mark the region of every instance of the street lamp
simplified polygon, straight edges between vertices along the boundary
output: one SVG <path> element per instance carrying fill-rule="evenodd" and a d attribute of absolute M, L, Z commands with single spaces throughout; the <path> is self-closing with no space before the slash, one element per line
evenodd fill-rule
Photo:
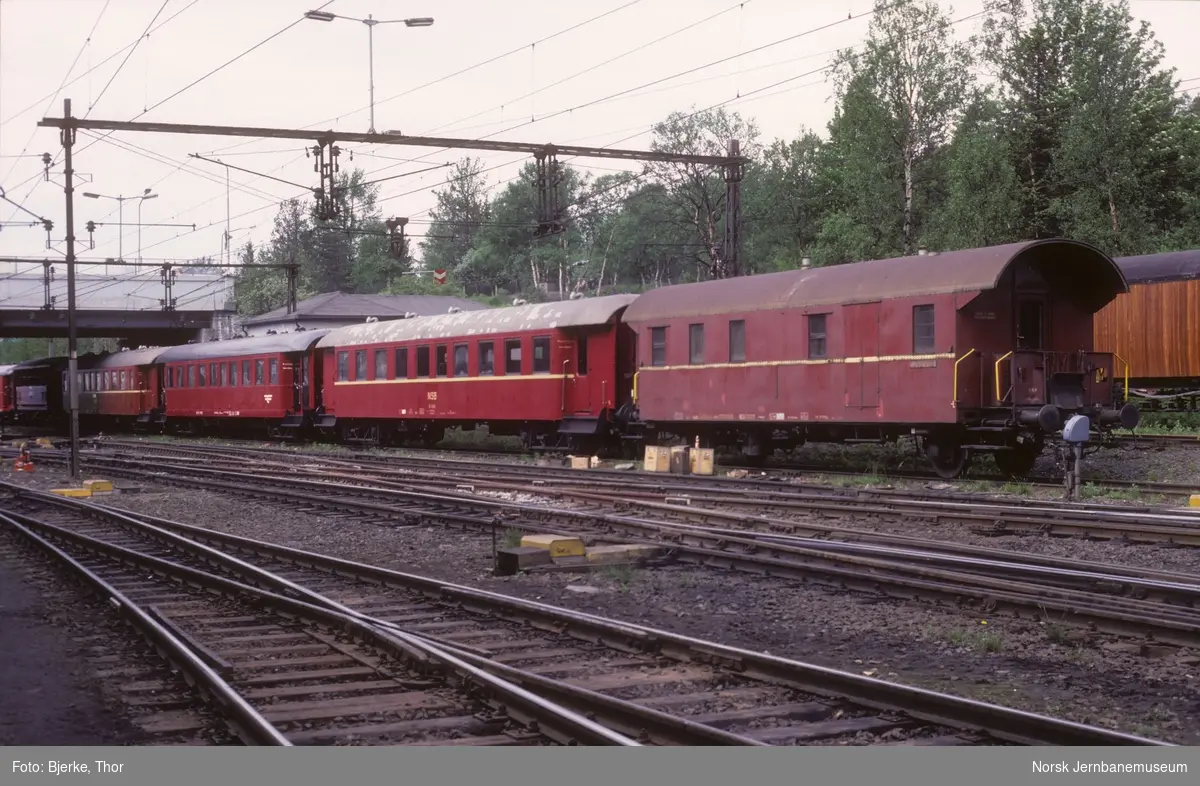
<path fill-rule="evenodd" d="M 376 20 L 370 15 L 365 19 L 356 19 L 323 11 L 307 11 L 304 16 L 309 19 L 325 22 L 330 22 L 336 19 L 345 19 L 351 21 L 357 21 L 367 25 L 369 34 L 369 80 L 370 108 L 370 125 L 368 133 L 375 133 L 374 116 L 373 50 L 373 29 L 375 25 L 384 24 L 402 23 L 407 27 L 428 27 L 434 25 L 434 19 L 427 17 L 387 20 Z"/>
<path fill-rule="evenodd" d="M 110 196 L 88 192 L 84 192 L 82 196 L 94 199 L 99 199 L 103 198 L 118 201 L 119 205 L 119 243 L 118 260 L 123 261 L 123 203 L 128 200 L 135 199 L 139 200 L 138 211 L 138 261 L 141 262 L 141 237 L 140 233 L 141 225 L 141 204 L 147 199 L 157 198 L 159 195 L 151 193 L 152 188 L 146 188 L 142 195 L 129 197 L 119 196 Z"/>

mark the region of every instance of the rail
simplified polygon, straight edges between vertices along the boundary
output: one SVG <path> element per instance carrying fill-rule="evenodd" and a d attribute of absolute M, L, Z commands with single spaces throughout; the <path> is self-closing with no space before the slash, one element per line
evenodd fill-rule
<path fill-rule="evenodd" d="M 1129 396 L 1129 385 L 1130 367 L 1127 361 L 1126 361 L 1119 355 L 1114 352 L 1113 357 L 1121 361 L 1125 368 L 1124 377 L 1124 401 L 1128 402 Z"/>
<path fill-rule="evenodd" d="M 977 351 L 973 348 L 955 361 L 954 368 L 953 391 L 952 407 L 956 408 L 959 399 L 958 395 L 959 369 L 959 365 L 970 356 Z"/>
<path fill-rule="evenodd" d="M 998 402 L 1002 403 L 1004 399 L 1001 392 L 1000 371 L 1000 364 L 1015 353 L 1011 350 L 997 360 L 994 365 L 994 375 L 996 394 L 996 398 Z"/>

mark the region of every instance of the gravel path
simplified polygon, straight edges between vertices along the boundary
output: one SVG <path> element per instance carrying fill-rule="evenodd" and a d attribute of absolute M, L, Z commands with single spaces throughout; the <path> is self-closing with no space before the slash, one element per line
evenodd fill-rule
<path fill-rule="evenodd" d="M 1149 648 L 1086 635 L 1051 621 L 982 618 L 950 609 L 737 574 L 684 568 L 492 578 L 490 538 L 433 526 L 399 530 L 290 512 L 284 507 L 248 503 L 219 494 L 145 485 L 139 493 L 115 495 L 105 501 L 129 510 L 429 576 L 875 676 L 1187 744 L 1200 743 L 1200 658 L 1197 653 Z M 1161 549 L 1127 546 L 1123 553 L 1142 564 L 1162 564 Z M 1041 541 L 1065 549 L 1121 551 L 1108 544 L 1082 544 L 1077 541 Z M 22 480 L 45 489 L 64 481 L 50 470 Z"/>

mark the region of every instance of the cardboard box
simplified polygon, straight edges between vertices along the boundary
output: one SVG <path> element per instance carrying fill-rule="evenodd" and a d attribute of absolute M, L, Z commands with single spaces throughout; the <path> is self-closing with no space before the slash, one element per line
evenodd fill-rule
<path fill-rule="evenodd" d="M 581 456 L 569 456 L 571 469 L 589 469 L 589 458 Z"/>
<path fill-rule="evenodd" d="M 690 470 L 692 474 L 701 475 L 713 475 L 715 462 L 714 458 L 715 450 L 711 449 L 692 449 L 690 456 Z"/>
<path fill-rule="evenodd" d="M 668 448 L 655 446 L 647 446 L 645 449 L 644 470 L 650 472 L 667 472 L 669 468 L 670 453 Z"/>
<path fill-rule="evenodd" d="M 689 456 L 691 449 L 685 446 L 675 447 L 670 449 L 669 470 L 671 474 L 685 475 L 690 473 L 690 463 Z"/>

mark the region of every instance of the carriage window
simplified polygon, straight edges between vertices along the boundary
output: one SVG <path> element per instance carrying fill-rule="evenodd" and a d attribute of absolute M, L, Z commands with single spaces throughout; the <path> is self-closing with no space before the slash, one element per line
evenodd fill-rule
<path fill-rule="evenodd" d="M 666 366 L 666 327 L 655 327 L 651 329 L 651 366 Z"/>
<path fill-rule="evenodd" d="M 248 386 L 252 384 L 251 365 L 251 361 L 247 360 L 242 361 L 242 382 L 243 386 Z"/>
<path fill-rule="evenodd" d="M 349 377 L 349 353 L 344 351 L 337 354 L 337 381 L 347 381 Z"/>
<path fill-rule="evenodd" d="M 374 379 L 379 380 L 387 380 L 387 351 L 383 349 L 376 349 L 374 355 Z"/>
<path fill-rule="evenodd" d="M 493 342 L 480 342 L 478 346 L 478 374 L 482 376 L 485 375 L 492 375 L 494 372 L 494 347 Z"/>
<path fill-rule="evenodd" d="M 467 344 L 456 344 L 454 347 L 454 377 L 460 377 L 467 376 L 469 372 L 469 352 Z"/>
<path fill-rule="evenodd" d="M 548 373 L 550 370 L 550 337 L 535 337 L 533 340 L 533 356 L 532 361 L 533 369 L 533 373 Z"/>
<path fill-rule="evenodd" d="M 430 350 L 429 346 L 422 346 L 417 348 L 416 365 L 417 363 L 416 373 L 417 377 L 424 378 L 430 376 Z"/>
<path fill-rule="evenodd" d="M 935 351 L 934 315 L 934 305 L 922 305 L 913 307 L 913 354 L 927 354 Z"/>
<path fill-rule="evenodd" d="M 238 386 L 238 369 L 237 362 L 235 361 L 228 364 L 228 377 L 230 386 Z"/>
<path fill-rule="evenodd" d="M 729 324 L 729 363 L 740 363 L 745 362 L 746 357 L 745 352 L 745 324 L 744 320 L 732 320 Z"/>
<path fill-rule="evenodd" d="M 367 379 L 367 350 L 357 350 L 355 353 L 355 380 L 360 381 Z"/>
<path fill-rule="evenodd" d="M 438 345 L 436 348 L 436 376 L 443 377 L 447 376 L 448 368 L 448 353 L 446 345 Z"/>
<path fill-rule="evenodd" d="M 196 386 L 195 382 L 196 370 L 195 365 L 188 364 L 187 369 L 188 379 L 187 386 L 191 388 Z"/>
<path fill-rule="evenodd" d="M 120 375 L 120 389 L 124 390 L 127 389 L 127 372 L 121 370 Z"/>
<path fill-rule="evenodd" d="M 220 379 L 220 385 L 223 387 L 228 385 L 228 368 L 225 363 L 218 364 Z"/>
<path fill-rule="evenodd" d="M 825 358 L 827 353 L 826 324 L 827 315 L 821 314 L 819 315 L 809 315 L 808 320 L 809 352 L 809 359 Z"/>
<path fill-rule="evenodd" d="M 198 369 L 198 387 L 205 387 L 207 383 L 207 366 L 204 364 L 199 364 Z"/>
<path fill-rule="evenodd" d="M 255 365 L 255 385 L 262 385 L 264 382 L 264 361 L 260 359 L 254 361 Z"/>
<path fill-rule="evenodd" d="M 268 365 L 269 383 L 273 385 L 278 384 L 279 378 L 278 359 L 270 359 Z"/>
<path fill-rule="evenodd" d="M 505 341 L 506 364 L 505 369 L 506 374 L 521 374 L 521 339 L 510 339 Z"/>
<path fill-rule="evenodd" d="M 689 326 L 689 364 L 696 365 L 704 363 L 704 324 L 693 324 Z"/>
<path fill-rule="evenodd" d="M 395 361 L 394 378 L 399 379 L 404 379 L 408 377 L 408 352 L 407 348 L 399 348 L 395 350 Z"/>

